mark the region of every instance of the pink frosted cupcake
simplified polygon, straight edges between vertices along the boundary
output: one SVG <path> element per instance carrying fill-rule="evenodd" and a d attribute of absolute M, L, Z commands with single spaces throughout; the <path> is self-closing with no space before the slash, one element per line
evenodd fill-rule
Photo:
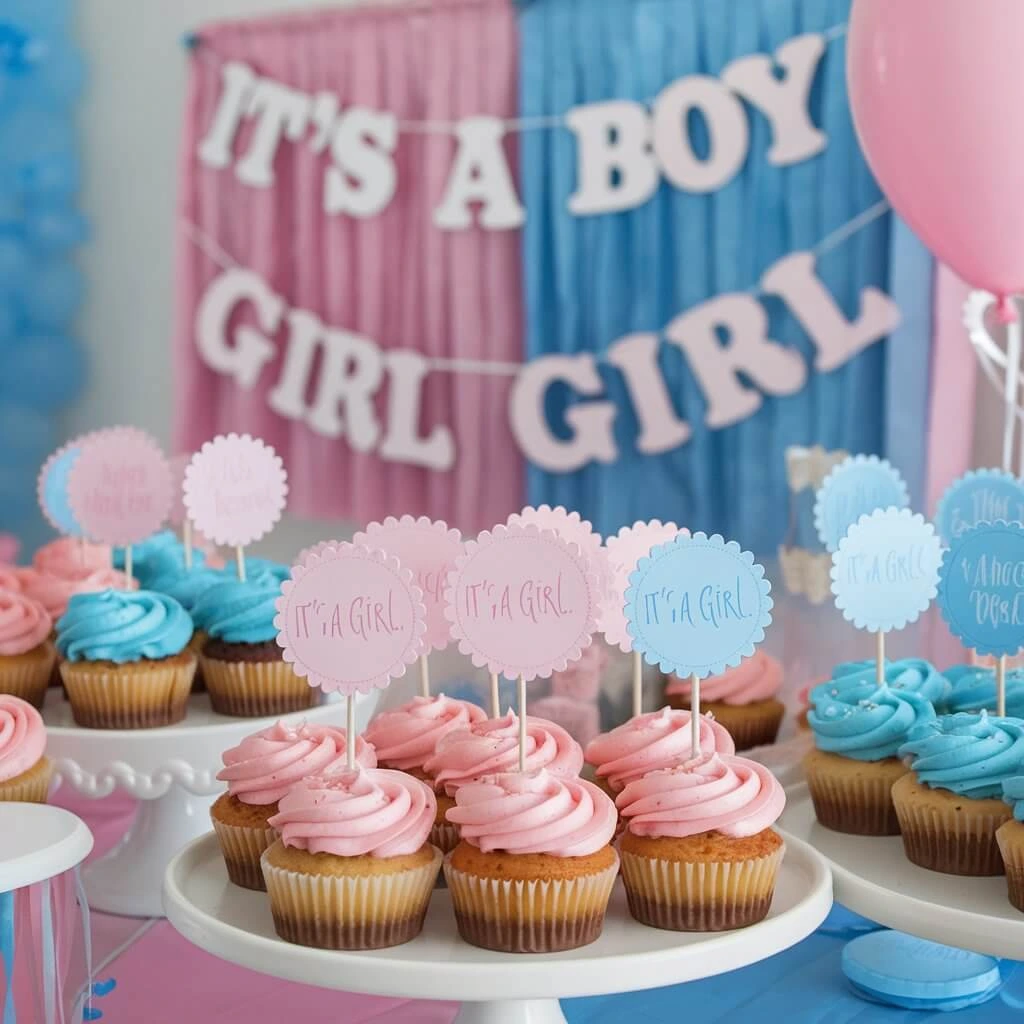
<path fill-rule="evenodd" d="M 260 858 L 277 837 L 268 822 L 278 812 L 279 802 L 293 786 L 306 777 L 344 769 L 346 762 L 346 731 L 332 726 L 307 725 L 305 721 L 295 726 L 279 723 L 247 737 L 237 746 L 224 752 L 221 757 L 225 766 L 218 774 L 218 779 L 227 783 L 227 792 L 221 795 L 211 808 L 211 816 L 231 881 L 240 886 L 252 889 L 264 889 Z M 373 747 L 359 737 L 356 744 L 356 758 L 360 767 L 373 768 L 377 763 Z"/>
<path fill-rule="evenodd" d="M 620 843 L 623 877 L 631 913 L 639 922 L 667 930 L 704 932 L 734 929 L 756 923 L 766 917 L 773 899 L 776 875 L 784 853 L 784 842 L 772 827 L 785 807 L 785 790 L 766 767 L 748 759 L 711 753 L 673 769 L 652 773 L 627 785 L 615 802 L 628 825 Z"/>
<path fill-rule="evenodd" d="M 501 718 L 484 720 L 468 728 L 450 733 L 438 743 L 435 755 L 425 763 L 424 769 L 437 794 L 438 820 L 432 841 L 446 854 L 458 843 L 458 831 L 447 815 L 461 786 L 485 776 L 518 771 L 519 719 L 511 710 Z M 525 764 L 525 771 L 533 772 L 545 769 L 551 774 L 566 777 L 577 777 L 583 764 L 583 749 L 563 728 L 547 720 L 528 716 Z"/>
<path fill-rule="evenodd" d="M 282 836 L 261 857 L 276 933 L 287 941 L 315 948 L 357 950 L 390 947 L 409 941 L 420 932 L 441 863 L 441 853 L 426 842 L 435 817 L 435 798 L 429 786 L 406 773 L 381 768 L 310 777 L 292 788 L 280 802 L 280 811 L 269 822 Z"/>
<path fill-rule="evenodd" d="M 113 564 L 111 547 L 68 537 L 62 537 L 48 543 L 39 548 L 33 557 L 32 566 L 40 572 L 60 577 L 84 575 L 94 571 L 111 569 Z"/>
<path fill-rule="evenodd" d="M 45 726 L 38 711 L 25 701 L 13 696 L 0 694 L 0 801 L 12 801 L 46 803 L 54 765 L 45 757 L 46 737 Z"/>
<path fill-rule="evenodd" d="M 543 770 L 531 773 L 509 773 L 461 785 L 448 818 L 460 828 L 462 840 L 446 859 L 444 868 L 460 935 L 474 946 L 510 953 L 545 953 L 585 946 L 599 937 L 618 868 L 618 856 L 611 845 L 617 818 L 611 799 L 593 784 L 577 778 L 564 778 Z"/>
<path fill-rule="evenodd" d="M 711 713 L 732 735 L 737 750 L 747 750 L 757 746 L 774 743 L 785 712 L 784 704 L 776 698 L 784 681 L 781 663 L 760 650 L 737 666 L 701 682 L 701 710 Z M 669 675 L 665 693 L 669 706 L 682 709 L 690 707 L 690 680 Z"/>
<path fill-rule="evenodd" d="M 14 567 L 6 566 L 0 566 L 0 590 L 4 590 L 17 593 L 23 591 L 22 578 L 22 574 L 26 570 L 20 570 Z"/>
<path fill-rule="evenodd" d="M 0 591 L 0 692 L 20 697 L 38 708 L 42 708 L 56 656 L 55 648 L 51 642 L 52 620 L 40 604 L 23 594 L 10 591 Z"/>

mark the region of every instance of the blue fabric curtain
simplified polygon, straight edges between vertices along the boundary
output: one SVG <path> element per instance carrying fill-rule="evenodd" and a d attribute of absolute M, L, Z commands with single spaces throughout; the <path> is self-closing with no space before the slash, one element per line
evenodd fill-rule
<path fill-rule="evenodd" d="M 578 218 L 567 213 L 567 200 L 576 186 L 576 144 L 568 129 L 526 131 L 521 138 L 522 189 L 527 210 L 524 249 L 528 357 L 603 350 L 632 331 L 660 331 L 674 316 L 717 294 L 752 289 L 768 266 L 791 251 L 808 249 L 881 199 L 855 139 L 845 88 L 845 36 L 831 42 L 815 81 L 811 102 L 813 120 L 829 134 L 829 147 L 815 159 L 787 168 L 770 167 L 765 157 L 771 136 L 767 120 L 751 109 L 751 152 L 741 174 L 721 191 L 705 196 L 684 193 L 665 183 L 646 205 L 624 213 Z M 891 291 L 894 278 L 906 321 L 897 339 L 878 344 L 830 375 L 811 374 L 803 392 L 783 399 L 767 398 L 757 415 L 725 431 L 704 428 L 705 399 L 679 350 L 662 347 L 661 365 L 678 411 L 694 430 L 692 440 L 673 452 L 650 457 L 635 450 L 636 425 L 622 380 L 610 367 L 601 368 L 609 396 L 617 405 L 616 433 L 621 458 L 611 466 L 594 464 L 562 476 L 530 467 L 529 500 L 575 507 L 605 533 L 638 519 L 669 518 L 693 528 L 725 533 L 761 553 L 773 550 L 785 534 L 790 507 L 782 453 L 788 445 L 817 443 L 859 452 L 893 453 L 915 482 L 922 473 L 929 327 L 931 260 L 912 238 L 894 236 L 893 219 L 887 215 L 820 259 L 818 271 L 847 315 L 856 316 L 859 292 L 869 284 Z M 846 23 L 850 0 L 529 0 L 521 5 L 521 104 L 523 117 L 559 114 L 578 104 L 613 99 L 649 100 L 674 79 L 693 73 L 717 75 L 736 56 L 771 52 L 795 34 L 828 31 Z M 799 325 L 775 300 L 769 303 L 773 339 L 796 347 L 810 362 L 813 347 Z M 569 397 L 555 388 L 547 406 L 556 434 Z M 907 366 L 915 366 L 921 387 L 902 387 Z"/>

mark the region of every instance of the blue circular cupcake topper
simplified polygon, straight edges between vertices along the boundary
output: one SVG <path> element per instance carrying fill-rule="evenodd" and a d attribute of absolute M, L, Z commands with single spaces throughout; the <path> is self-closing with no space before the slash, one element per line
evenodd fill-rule
<path fill-rule="evenodd" d="M 837 606 L 857 628 L 873 632 L 887 632 L 900 629 L 915 621 L 936 596 L 942 553 L 941 543 L 932 525 L 908 509 L 888 508 L 861 517 L 840 542 L 839 549 L 833 556 L 832 587 Z"/>
<path fill-rule="evenodd" d="M 949 545 L 966 530 L 982 523 L 999 521 L 1024 522 L 1024 481 L 1009 473 L 999 470 L 988 469 L 970 472 L 953 483 L 940 500 L 936 516 L 936 525 L 945 544 Z"/>
<path fill-rule="evenodd" d="M 939 590 L 939 602 L 942 614 L 952 633 L 968 647 L 979 654 L 997 656 L 1016 654 L 1024 645 L 1024 528 L 1020 523 L 1000 522 L 981 524 L 965 531 L 953 542 L 942 563 Z"/>
<path fill-rule="evenodd" d="M 682 535 L 652 550 L 649 556 L 641 559 L 629 579 L 624 611 L 634 650 L 641 652 L 648 664 L 659 665 L 664 673 L 703 678 L 739 664 L 742 658 L 753 654 L 771 620 L 771 584 L 752 554 L 717 535 L 698 533 L 691 536 Z"/>
<path fill-rule="evenodd" d="M 80 538 L 84 533 L 68 501 L 67 485 L 70 473 L 82 450 L 79 445 L 75 444 L 59 449 L 43 466 L 38 483 L 38 496 L 41 509 L 49 522 L 63 535 Z"/>
<path fill-rule="evenodd" d="M 846 533 L 861 517 L 880 509 L 909 507 L 908 488 L 897 470 L 887 461 L 874 456 L 857 455 L 849 458 L 835 467 L 825 479 L 817 493 L 814 509 L 814 522 L 820 540 L 829 552 L 835 552 Z"/>

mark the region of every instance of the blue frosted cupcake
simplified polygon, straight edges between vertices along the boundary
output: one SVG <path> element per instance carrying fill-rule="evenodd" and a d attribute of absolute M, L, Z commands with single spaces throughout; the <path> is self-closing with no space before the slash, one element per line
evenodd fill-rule
<path fill-rule="evenodd" d="M 818 821 L 824 826 L 839 832 L 863 835 L 898 835 L 900 830 L 891 795 L 893 785 L 909 770 L 897 755 L 900 747 L 917 727 L 935 720 L 934 708 L 928 700 L 916 692 L 882 687 L 874 691 L 870 697 L 851 704 L 824 697 L 808 711 L 808 722 L 817 747 L 805 757 L 803 764 Z"/>
<path fill-rule="evenodd" d="M 974 876 L 1002 875 L 1004 869 L 996 837 L 998 828 L 1012 817 L 1008 805 L 1003 802 L 1004 782 L 1024 772 L 1024 721 L 990 716 L 984 711 L 977 715 L 963 714 L 944 716 L 915 729 L 898 753 L 909 761 L 912 771 L 895 783 L 892 794 L 908 859 L 922 867 L 951 874 Z"/>
<path fill-rule="evenodd" d="M 997 709 L 996 679 L 994 669 L 968 665 L 961 665 L 948 669 L 943 673 L 951 684 L 951 689 L 944 703 L 944 713 L 953 714 L 967 712 L 977 713 L 984 710 L 994 714 Z M 1024 670 L 1018 669 L 1006 673 L 1006 717 L 1024 719 Z"/>
<path fill-rule="evenodd" d="M 840 663 L 833 670 L 832 678 L 814 687 L 810 692 L 809 701 L 813 705 L 826 698 L 853 704 L 871 697 L 878 687 L 875 660 Z M 885 682 L 890 690 L 915 692 L 927 699 L 937 708 L 942 708 L 951 688 L 949 681 L 928 662 L 922 659 L 902 659 L 895 661 L 887 661 L 885 667 Z"/>
<path fill-rule="evenodd" d="M 180 604 L 165 595 L 147 591 L 107 591 L 74 595 L 56 626 L 56 645 L 63 658 L 60 669 L 76 723 L 87 728 L 136 729 L 168 725 L 183 719 L 197 662 L 194 654 L 186 648 L 192 633 L 192 622 Z"/>
<path fill-rule="evenodd" d="M 1009 902 L 1019 910 L 1024 911 L 1024 775 L 1018 775 L 1003 781 L 1003 800 L 1011 807 L 1012 818 L 997 829 L 997 839 L 1007 878 Z"/>
<path fill-rule="evenodd" d="M 239 717 L 275 716 L 311 708 L 317 701 L 317 693 L 303 678 L 296 676 L 276 640 L 277 632 L 274 626 L 275 603 L 280 594 L 280 582 L 268 573 L 246 581 L 226 580 L 208 588 L 193 604 L 192 615 L 196 628 L 208 635 L 200 655 L 201 668 L 214 711 Z"/>
<path fill-rule="evenodd" d="M 186 572 L 184 545 L 172 530 L 163 530 L 132 547 L 133 563 L 133 575 L 144 589 L 159 590 L 153 582 L 160 576 L 169 572 Z M 115 568 L 123 570 L 125 566 L 125 551 L 121 548 L 114 550 L 113 563 Z M 192 556 L 193 568 L 205 565 L 205 555 L 201 550 L 193 548 Z"/>

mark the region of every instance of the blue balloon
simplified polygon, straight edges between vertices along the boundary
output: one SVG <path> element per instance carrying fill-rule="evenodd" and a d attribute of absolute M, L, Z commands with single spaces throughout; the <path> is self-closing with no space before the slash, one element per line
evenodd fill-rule
<path fill-rule="evenodd" d="M 4 396 L 0 404 L 0 436 L 3 440 L 0 450 L 0 464 L 6 467 L 23 467 L 35 474 L 49 451 L 56 449 L 55 426 L 51 417 L 27 405 Z"/>
<path fill-rule="evenodd" d="M 60 331 L 74 318 L 84 297 L 84 280 L 79 270 L 71 262 L 64 260 L 53 260 L 34 265 L 20 293 L 23 312 L 33 326 L 44 331 Z"/>
<path fill-rule="evenodd" d="M 21 337 L 7 347 L 4 357 L 4 376 L 0 383 L 0 396 L 19 401 L 42 410 L 53 410 L 77 400 L 85 384 L 88 361 L 83 347 L 73 339 L 59 334 Z"/>
<path fill-rule="evenodd" d="M 0 293 L 0 347 L 4 347 L 17 333 L 19 327 L 17 305 L 10 295 Z"/>
<path fill-rule="evenodd" d="M 27 196 L 66 195 L 76 190 L 80 181 L 80 169 L 74 149 L 75 143 L 74 125 L 68 115 L 36 107 L 19 107 L 0 118 L 0 191 Z"/>
<path fill-rule="evenodd" d="M 77 211 L 61 204 L 44 204 L 28 212 L 25 227 L 25 238 L 28 245 L 39 254 L 49 254 L 78 246 L 89 238 L 89 225 L 85 217 Z"/>
<path fill-rule="evenodd" d="M 65 450 L 50 463 L 41 482 L 41 497 L 49 518 L 63 534 L 74 536 L 82 536 L 82 530 L 68 501 L 67 488 L 71 470 L 81 453 L 81 447 L 75 446 Z"/>
<path fill-rule="evenodd" d="M 71 7 L 70 0 L 3 0 L 3 16 L 29 32 L 47 34 L 69 33 L 71 26 Z"/>
<path fill-rule="evenodd" d="M 18 530 L 38 515 L 36 491 L 31 480 L 22 467 L 11 467 L 0 463 L 0 531 L 6 532 Z"/>
<path fill-rule="evenodd" d="M 0 288 L 7 289 L 17 288 L 23 281 L 28 270 L 29 258 L 29 250 L 20 234 L 10 231 L 0 230 Z"/>

